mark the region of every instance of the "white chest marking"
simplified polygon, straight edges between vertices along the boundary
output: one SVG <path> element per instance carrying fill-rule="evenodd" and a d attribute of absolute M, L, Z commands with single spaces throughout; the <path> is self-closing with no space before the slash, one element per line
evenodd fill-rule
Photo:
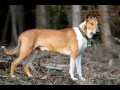
<path fill-rule="evenodd" d="M 78 27 L 73 27 L 74 30 L 77 36 L 78 44 L 79 48 L 79 52 L 83 51 L 86 47 L 87 49 L 87 41 L 83 36 L 79 30 Z M 80 26 L 81 28 L 83 24 L 84 25 L 85 22 L 83 22 Z"/>

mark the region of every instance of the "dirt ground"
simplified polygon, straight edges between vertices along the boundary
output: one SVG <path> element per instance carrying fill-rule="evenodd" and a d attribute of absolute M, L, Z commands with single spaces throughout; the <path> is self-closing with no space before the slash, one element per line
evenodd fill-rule
<path fill-rule="evenodd" d="M 75 81 L 71 80 L 71 79 L 68 72 L 69 68 L 70 58 L 67 56 L 56 53 L 44 51 L 45 52 L 40 52 L 39 55 L 36 56 L 36 58 L 32 63 L 38 73 L 37 74 L 32 71 L 31 72 L 34 76 L 33 78 L 29 78 L 23 71 L 22 72 L 21 65 L 18 65 L 16 70 L 15 71 L 16 78 L 12 78 L 9 76 L 10 68 L 10 62 L 16 58 L 13 56 L 9 56 L 1 54 L 0 57 L 0 85 L 120 85 L 120 45 L 113 45 L 105 47 L 106 46 L 101 44 L 96 46 L 90 47 L 85 51 L 82 57 L 82 69 L 83 75 L 86 79 L 86 81 L 80 81 L 82 80 Z M 41 58 L 40 57 L 40 56 L 45 56 Z M 77 75 L 76 76 L 77 78 Z"/>

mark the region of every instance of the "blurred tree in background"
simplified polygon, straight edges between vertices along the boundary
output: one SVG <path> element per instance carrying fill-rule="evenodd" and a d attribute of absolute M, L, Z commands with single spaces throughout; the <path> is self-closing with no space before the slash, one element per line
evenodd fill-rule
<path fill-rule="evenodd" d="M 81 17 L 81 6 L 79 5 L 72 5 L 72 25 L 73 27 L 78 26 L 80 26 L 78 25 L 82 22 Z"/>
<path fill-rule="evenodd" d="M 77 26 L 82 22 L 84 21 L 85 17 L 88 13 L 95 13 L 100 15 L 99 21 L 100 23 L 99 27 L 100 29 L 100 34 L 99 34 L 97 39 L 99 42 L 107 45 L 113 43 L 117 42 L 118 43 L 120 36 L 120 29 L 119 31 L 120 25 L 120 5 L 35 5 L 31 6 L 19 5 L 0 5 L 0 28 L 1 29 L 0 34 L 1 34 L 0 37 L 1 43 L 5 43 L 9 45 L 16 45 L 18 36 L 24 31 L 28 29 L 37 28 L 43 28 L 60 29 Z M 116 40 L 118 41 L 113 41 Z"/>
<path fill-rule="evenodd" d="M 10 44 L 14 44 L 12 45 L 17 44 L 18 34 L 22 33 L 24 29 L 24 14 L 23 5 L 9 5 L 11 13 L 12 29 L 11 41 Z"/>
<path fill-rule="evenodd" d="M 109 18 L 110 18 L 108 13 L 106 11 L 109 11 L 109 9 L 108 5 L 99 5 L 98 8 L 99 6 L 99 11 L 105 11 L 103 14 L 101 20 L 102 20 L 101 25 L 101 39 L 104 44 L 111 44 L 111 33 L 110 29 Z"/>
<path fill-rule="evenodd" d="M 48 26 L 48 22 L 47 19 L 48 21 L 47 17 L 48 13 L 47 15 L 47 9 L 46 11 L 47 7 L 44 5 L 36 5 L 36 27 L 39 28 L 47 28 Z"/>

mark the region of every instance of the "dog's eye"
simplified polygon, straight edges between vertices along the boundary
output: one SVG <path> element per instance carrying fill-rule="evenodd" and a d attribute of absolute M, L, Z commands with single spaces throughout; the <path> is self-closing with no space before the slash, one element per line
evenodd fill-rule
<path fill-rule="evenodd" d="M 91 25 L 94 25 L 94 23 L 91 23 Z"/>

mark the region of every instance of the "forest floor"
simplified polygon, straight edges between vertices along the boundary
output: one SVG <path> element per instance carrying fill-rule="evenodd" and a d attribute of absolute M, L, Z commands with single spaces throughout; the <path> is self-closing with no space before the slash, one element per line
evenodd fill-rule
<path fill-rule="evenodd" d="M 120 45 L 113 45 L 105 47 L 105 45 L 99 44 L 101 45 L 97 45 L 97 47 L 88 47 L 86 51 L 84 53 L 82 57 L 82 69 L 83 75 L 86 79 L 86 81 L 80 81 L 82 80 L 75 81 L 71 80 L 71 79 L 68 72 L 69 68 L 70 58 L 67 56 L 56 53 L 44 51 L 45 52 L 40 52 L 39 54 L 33 62 L 33 66 L 34 66 L 38 73 L 37 74 L 31 71 L 31 72 L 34 76 L 33 78 L 29 78 L 23 71 L 22 72 L 21 65 L 18 65 L 15 71 L 16 78 L 12 78 L 9 76 L 10 68 L 10 63 L 8 64 L 4 63 L 14 59 L 16 58 L 14 57 L 1 54 L 0 57 L 0 85 L 120 85 Z M 38 57 L 42 55 L 43 55 L 46 54 L 46 56 L 42 58 Z M 76 75 L 75 75 L 76 77 L 78 76 Z"/>

